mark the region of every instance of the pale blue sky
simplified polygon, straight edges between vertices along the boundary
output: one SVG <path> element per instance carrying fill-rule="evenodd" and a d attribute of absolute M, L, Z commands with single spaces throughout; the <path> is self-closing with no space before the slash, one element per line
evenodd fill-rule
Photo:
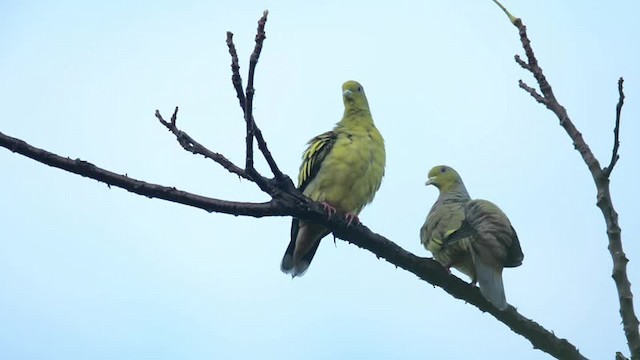
<path fill-rule="evenodd" d="M 340 84 L 352 78 L 365 86 L 376 124 L 387 141 L 387 174 L 375 201 L 360 215 L 363 223 L 420 256 L 427 256 L 417 234 L 438 191 L 423 186 L 429 167 L 444 163 L 459 169 L 472 196 L 494 200 L 509 215 L 520 237 L 526 260 L 521 267 L 504 271 L 508 301 L 524 314 L 577 345 L 585 356 L 595 359 L 612 358 L 615 351 L 625 351 L 602 216 L 595 206 L 595 189 L 587 170 L 554 116 L 517 87 L 517 79 L 534 82 L 513 60 L 514 53 L 522 53 L 516 30 L 492 1 L 399 1 L 378 6 L 362 1 L 328 1 L 322 5 L 291 1 L 47 2 L 6 0 L 0 3 L 0 131 L 70 158 L 79 157 L 116 172 L 197 193 L 232 200 L 264 201 L 266 197 L 252 183 L 242 182 L 214 164 L 185 152 L 152 115 L 157 107 L 168 117 L 176 104 L 180 106 L 179 126 L 204 144 L 240 163 L 243 158 L 244 125 L 231 83 L 225 31 L 234 31 L 244 75 L 258 19 L 264 9 L 270 9 L 267 38 L 256 76 L 255 115 L 282 169 L 294 177 L 307 139 L 332 127 L 342 114 Z M 549 359 L 492 317 L 345 242 L 324 241 L 306 276 L 292 281 L 278 269 L 288 239 L 290 218 L 247 219 L 217 214 L 138 196 L 46 166 L 0 149 L 2 180 L 0 191 L 0 358 L 12 359 Z M 527 24 L 536 53 L 559 98 L 600 160 L 609 162 L 618 76 L 625 76 L 627 101 L 623 112 L 621 158 L 611 181 L 635 294 L 640 295 L 640 229 L 637 180 L 640 170 L 640 77 L 637 70 L 638 6 L 637 1 L 513 1 L 504 4 Z"/>

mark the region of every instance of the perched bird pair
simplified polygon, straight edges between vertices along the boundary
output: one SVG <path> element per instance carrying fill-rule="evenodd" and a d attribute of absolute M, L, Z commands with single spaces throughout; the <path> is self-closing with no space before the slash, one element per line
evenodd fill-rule
<path fill-rule="evenodd" d="M 421 242 L 445 268 L 453 267 L 469 276 L 474 284 L 478 282 L 482 295 L 502 311 L 507 308 L 502 279 L 502 268 L 520 266 L 523 256 L 517 236 L 506 215 L 494 204 L 485 200 L 471 200 L 461 178 L 455 170 L 446 166 L 437 166 L 429 171 L 427 185 L 435 185 L 441 192 L 420 231 Z M 312 200 L 322 202 L 330 217 L 337 211 L 344 213 L 350 224 L 365 206 L 372 201 L 384 175 L 385 161 L 384 139 L 374 125 L 363 87 L 355 81 L 346 81 L 342 87 L 345 110 L 342 120 L 330 131 L 317 136 L 309 141 L 299 172 L 298 181 L 299 189 Z M 291 239 L 281 262 L 281 270 L 293 277 L 304 275 L 315 254 L 321 239 L 330 233 L 329 229 L 321 225 L 293 218 L 291 229 Z"/>

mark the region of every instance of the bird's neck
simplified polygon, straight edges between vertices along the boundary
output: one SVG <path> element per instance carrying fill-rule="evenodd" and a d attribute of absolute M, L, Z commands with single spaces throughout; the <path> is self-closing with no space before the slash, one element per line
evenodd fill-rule
<path fill-rule="evenodd" d="M 450 201 L 466 201 L 470 200 L 470 196 L 464 184 L 456 182 L 440 189 L 439 199 Z"/>
<path fill-rule="evenodd" d="M 364 106 L 359 106 L 356 104 L 347 104 L 345 107 L 344 113 L 344 117 L 350 116 L 353 115 L 360 115 L 365 114 L 370 116 L 370 111 L 368 107 Z"/>
<path fill-rule="evenodd" d="M 355 124 L 368 125 L 373 124 L 372 118 L 369 109 L 351 106 L 345 108 L 342 120 L 341 119 L 340 124 L 345 125 L 351 125 Z"/>

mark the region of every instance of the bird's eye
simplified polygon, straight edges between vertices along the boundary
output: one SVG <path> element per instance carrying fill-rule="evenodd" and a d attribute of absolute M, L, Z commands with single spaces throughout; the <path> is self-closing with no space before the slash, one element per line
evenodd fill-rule
<path fill-rule="evenodd" d="M 441 173 L 445 173 L 446 171 L 446 167 L 441 167 L 440 171 Z"/>
<path fill-rule="evenodd" d="M 357 89 L 358 92 L 362 92 L 362 88 L 360 85 Z"/>

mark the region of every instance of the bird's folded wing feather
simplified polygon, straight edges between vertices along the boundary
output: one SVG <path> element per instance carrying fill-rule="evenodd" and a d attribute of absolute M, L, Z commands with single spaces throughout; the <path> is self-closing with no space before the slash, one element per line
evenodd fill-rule
<path fill-rule="evenodd" d="M 497 205 L 485 200 L 473 200 L 468 203 L 466 207 L 466 217 L 469 225 L 477 235 L 476 239 L 473 244 L 474 249 L 484 262 L 501 267 L 510 262 L 510 257 L 517 257 L 517 254 L 510 254 L 516 243 L 518 249 L 519 247 L 517 236 L 507 217 Z"/>
<path fill-rule="evenodd" d="M 458 233 L 463 226 L 465 218 L 465 214 L 462 208 L 461 204 L 443 204 L 433 209 L 429 215 L 425 232 L 428 241 L 433 241 L 439 246 L 447 246 L 457 238 L 453 235 Z"/>
<path fill-rule="evenodd" d="M 322 163 L 331 151 L 337 139 L 338 135 L 335 131 L 329 131 L 315 137 L 308 142 L 308 147 L 303 154 L 302 159 L 303 160 L 299 170 L 298 183 L 299 188 L 302 192 L 310 182 L 312 180 L 316 177 L 321 167 Z"/>

